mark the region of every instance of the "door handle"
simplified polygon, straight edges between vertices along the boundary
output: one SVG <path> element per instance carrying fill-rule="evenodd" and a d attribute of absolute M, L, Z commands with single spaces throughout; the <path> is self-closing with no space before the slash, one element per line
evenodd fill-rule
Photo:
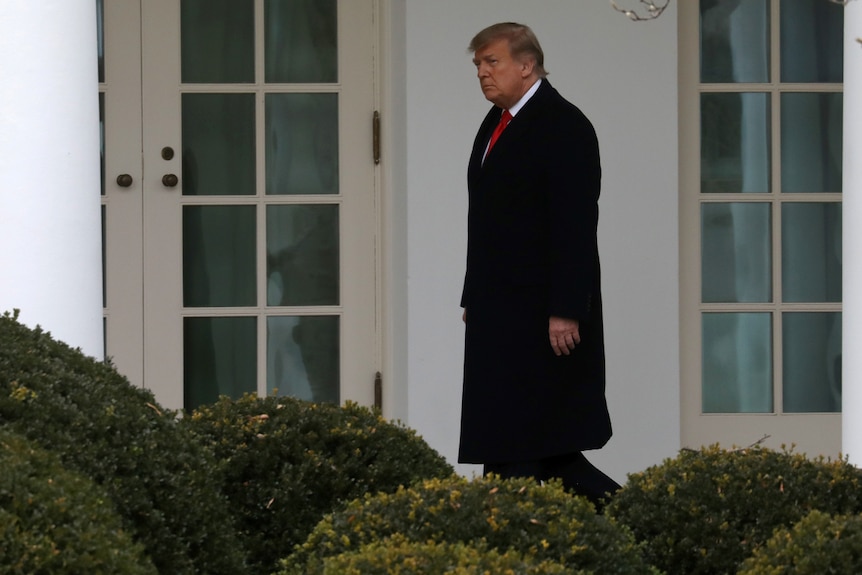
<path fill-rule="evenodd" d="M 178 184 L 179 178 L 174 174 L 167 174 L 162 177 L 162 182 L 165 187 L 173 188 Z"/>
<path fill-rule="evenodd" d="M 131 186 L 133 182 L 132 176 L 128 174 L 122 174 L 117 177 L 116 181 L 119 187 L 127 188 Z"/>

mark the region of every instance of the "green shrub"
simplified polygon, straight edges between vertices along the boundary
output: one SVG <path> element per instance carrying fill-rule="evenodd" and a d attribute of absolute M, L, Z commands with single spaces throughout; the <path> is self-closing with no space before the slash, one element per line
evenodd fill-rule
<path fill-rule="evenodd" d="M 369 409 L 352 404 L 341 407 L 329 404 L 316 404 L 285 397 L 257 398 L 250 394 L 238 400 L 221 399 L 215 404 L 201 407 L 182 423 L 212 448 L 223 465 L 224 487 L 249 552 L 250 573 L 271 573 L 280 558 L 287 556 L 296 544 L 301 543 L 322 517 L 344 503 L 368 493 L 391 491 L 420 479 L 449 476 L 453 473 L 452 467 L 411 430 L 387 421 Z"/>
<path fill-rule="evenodd" d="M 134 543 L 121 528 L 121 521 L 106 494 L 87 478 L 64 469 L 57 456 L 36 448 L 24 438 L 7 431 L 0 431 L 0 556 L 0 575 L 77 575 L 85 573 L 109 573 L 119 575 L 155 575 L 156 569 L 144 554 L 142 545 Z"/>
<path fill-rule="evenodd" d="M 828 515 L 819 511 L 813 511 L 791 529 L 783 528 L 779 530 L 768 540 L 766 545 L 755 550 L 754 555 L 744 562 L 739 575 L 822 575 L 827 573 L 853 575 L 862 573 L 862 517 L 857 515 L 832 518 Z"/>
<path fill-rule="evenodd" d="M 550 561 L 562 564 L 571 572 L 620 575 L 654 573 L 646 564 L 628 531 L 595 512 L 594 506 L 585 499 L 571 496 L 555 481 L 542 486 L 529 479 L 500 480 L 497 476 L 470 480 L 453 476 L 446 479 L 433 479 L 390 494 L 369 495 L 328 516 L 317 525 L 307 541 L 283 563 L 282 575 L 312 575 L 324 573 L 324 561 L 328 558 L 358 550 L 364 545 L 399 534 L 409 541 L 422 543 L 429 542 L 474 546 L 483 545 L 502 553 L 510 549 L 532 562 Z"/>
<path fill-rule="evenodd" d="M 56 341 L 39 329 L 29 330 L 8 313 L 0 317 L 0 423 L 58 454 L 66 468 L 77 471 L 104 487 L 122 517 L 124 529 L 143 544 L 159 572 L 173 574 L 200 573 L 233 575 L 242 572 L 242 554 L 233 532 L 227 505 L 221 494 L 212 454 L 179 427 L 174 415 L 159 408 L 150 392 L 135 387 L 108 365 Z"/>
<path fill-rule="evenodd" d="M 466 575 L 500 574 L 517 575 L 576 575 L 561 564 L 549 561 L 536 562 L 523 558 L 522 554 L 512 551 L 500 552 L 494 549 L 488 549 L 482 544 L 475 547 L 462 543 L 420 543 L 407 541 L 403 536 L 396 535 L 390 538 L 365 545 L 356 551 L 330 557 L 324 560 L 323 572 L 329 575 L 419 575 L 431 574 Z"/>
<path fill-rule="evenodd" d="M 646 560 L 669 573 L 684 573 L 688 575 L 734 573 L 744 559 L 767 540 L 776 528 L 792 526 L 810 511 L 816 509 L 835 514 L 857 512 L 860 508 L 860 472 L 845 461 L 810 460 L 801 455 L 758 448 L 728 451 L 713 446 L 699 450 L 684 450 L 678 456 L 630 477 L 627 483 L 608 505 L 606 512 L 631 528 L 637 540 L 646 543 Z"/>

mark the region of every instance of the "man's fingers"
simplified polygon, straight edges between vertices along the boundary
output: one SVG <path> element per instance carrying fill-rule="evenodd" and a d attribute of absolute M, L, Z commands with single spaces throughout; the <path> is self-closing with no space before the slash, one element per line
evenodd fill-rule
<path fill-rule="evenodd" d="M 556 356 L 565 355 L 570 355 L 571 351 L 575 348 L 578 341 L 573 334 L 569 333 L 558 336 L 552 336 L 550 339 L 551 346 Z"/>
<path fill-rule="evenodd" d="M 552 316 L 549 320 L 549 336 L 550 344 L 556 356 L 565 355 L 569 355 L 576 345 L 580 343 L 580 338 L 579 321 Z"/>

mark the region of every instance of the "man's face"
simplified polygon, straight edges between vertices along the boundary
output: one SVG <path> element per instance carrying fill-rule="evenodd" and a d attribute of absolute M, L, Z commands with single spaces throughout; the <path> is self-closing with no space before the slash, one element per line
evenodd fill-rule
<path fill-rule="evenodd" d="M 474 54 L 473 62 L 477 69 L 477 75 L 483 92 L 486 98 L 499 107 L 507 109 L 516 104 L 532 84 L 532 62 L 528 60 L 520 61 L 512 57 L 507 39 L 500 39 L 492 42 L 478 49 Z"/>

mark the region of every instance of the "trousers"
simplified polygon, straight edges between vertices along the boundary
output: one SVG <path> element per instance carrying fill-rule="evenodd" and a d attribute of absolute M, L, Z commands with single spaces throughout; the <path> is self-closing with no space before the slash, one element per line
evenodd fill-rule
<path fill-rule="evenodd" d="M 546 481 L 550 479 L 561 479 L 565 489 L 578 495 L 585 496 L 601 511 L 605 501 L 622 488 L 619 484 L 590 463 L 581 451 L 542 459 L 518 462 L 486 463 L 484 467 L 484 475 L 495 474 L 504 479 L 516 477 L 531 477 L 539 481 Z"/>

